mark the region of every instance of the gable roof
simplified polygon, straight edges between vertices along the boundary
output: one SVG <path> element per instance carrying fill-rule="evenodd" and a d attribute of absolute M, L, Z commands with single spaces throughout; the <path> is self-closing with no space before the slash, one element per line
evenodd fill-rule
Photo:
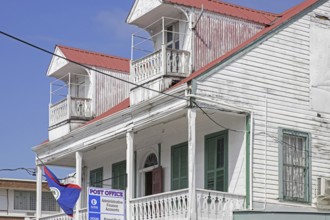
<path fill-rule="evenodd" d="M 109 69 L 115 70 L 126 73 L 129 73 L 129 59 L 113 56 L 108 55 L 106 54 L 89 51 L 61 45 L 57 45 L 58 49 L 59 48 L 66 58 L 72 61 L 86 65 L 91 66 L 99 67 Z"/>
<path fill-rule="evenodd" d="M 306 0 L 298 5 L 286 11 L 280 15 L 279 19 L 275 21 L 272 25 L 263 29 L 255 35 L 249 39 L 223 55 L 216 59 L 212 61 L 200 69 L 194 72 L 187 77 L 176 84 L 173 87 L 186 83 L 201 75 L 210 70 L 219 64 L 222 63 L 240 52 L 246 49 L 253 44 L 259 40 L 261 40 L 269 35 L 286 23 L 291 20 L 305 10 L 317 3 L 319 3 L 323 0 Z"/>
<path fill-rule="evenodd" d="M 162 0 L 166 3 L 177 4 L 201 9 L 202 7 L 206 10 L 226 15 L 231 16 L 250 21 L 258 23 L 265 25 L 269 25 L 276 20 L 279 16 L 278 14 L 257 10 L 224 2 L 215 0 Z"/>

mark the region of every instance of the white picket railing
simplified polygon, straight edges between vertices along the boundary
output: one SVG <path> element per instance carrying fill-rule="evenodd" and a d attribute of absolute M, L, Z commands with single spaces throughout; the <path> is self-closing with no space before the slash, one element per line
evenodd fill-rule
<path fill-rule="evenodd" d="M 57 124 L 67 120 L 70 119 L 89 119 L 92 117 L 91 104 L 91 99 L 81 98 L 76 98 L 72 97 L 68 99 L 65 99 L 49 107 L 49 125 L 50 127 Z"/>
<path fill-rule="evenodd" d="M 169 49 L 165 49 L 165 53 L 162 52 L 162 50 L 157 51 L 145 57 L 138 60 L 132 62 L 132 66 L 133 82 L 137 84 L 141 84 L 154 77 L 167 75 L 172 76 L 186 77 L 189 73 L 189 60 L 190 54 L 188 51 L 180 50 Z"/>
<path fill-rule="evenodd" d="M 187 218 L 188 204 L 188 189 L 183 189 L 185 190 L 180 190 L 164 193 L 154 195 L 140 198 L 134 199 L 130 201 L 131 215 L 130 220 L 146 220 L 144 219 L 154 220 L 171 219 L 182 220 Z"/>
<path fill-rule="evenodd" d="M 184 189 L 139 198 L 133 199 L 130 202 L 131 216 L 127 216 L 127 220 L 167 220 L 171 219 L 180 220 L 188 220 L 189 196 L 188 189 Z M 196 189 L 196 215 L 198 220 L 233 220 L 233 211 L 238 210 L 244 210 L 245 196 L 216 191 L 200 189 Z M 63 213 L 41 218 L 41 220 L 73 220 Z M 82 209 L 79 213 L 79 220 L 88 220 L 87 209 Z"/>
<path fill-rule="evenodd" d="M 243 210 L 244 206 L 245 196 L 241 195 L 233 194 L 222 192 L 201 189 L 197 189 L 196 194 L 197 199 L 196 203 L 197 207 L 197 214 L 198 220 L 214 219 L 215 220 L 233 220 L 233 211 L 238 210 Z"/>
<path fill-rule="evenodd" d="M 72 220 L 75 218 L 70 217 L 64 213 L 59 213 L 61 214 L 58 214 L 47 216 L 40 218 L 40 220 Z M 79 210 L 79 220 L 86 220 L 88 219 L 87 212 L 87 208 L 86 208 Z M 74 214 L 75 216 L 75 213 Z"/>

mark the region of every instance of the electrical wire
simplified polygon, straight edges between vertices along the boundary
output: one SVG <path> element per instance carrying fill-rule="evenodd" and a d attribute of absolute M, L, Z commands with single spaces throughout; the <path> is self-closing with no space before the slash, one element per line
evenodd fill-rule
<path fill-rule="evenodd" d="M 174 95 L 160 91 L 137 84 L 132 82 L 128 80 L 122 79 L 118 77 L 110 75 L 104 72 L 91 67 L 72 60 L 54 53 L 41 47 L 31 43 L 12 35 L 7 33 L 0 30 L 0 34 L 24 44 L 41 51 L 53 56 L 54 56 L 67 61 L 69 62 L 85 68 L 96 72 L 114 79 L 130 84 L 139 88 L 141 88 L 154 92 L 175 98 L 183 100 L 188 101 L 188 99 L 184 97 Z"/>
<path fill-rule="evenodd" d="M 22 171 L 22 170 L 27 172 L 29 175 L 34 176 L 36 175 L 36 169 L 34 168 L 27 168 L 21 167 L 19 168 L 14 168 L 0 169 L 0 172 L 5 172 L 10 171 L 8 172 L 18 171 Z"/>

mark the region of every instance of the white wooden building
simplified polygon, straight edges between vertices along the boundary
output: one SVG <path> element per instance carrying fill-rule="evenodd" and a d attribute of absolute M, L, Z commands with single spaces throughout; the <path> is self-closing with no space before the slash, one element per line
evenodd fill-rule
<path fill-rule="evenodd" d="M 76 206 L 75 219 L 86 219 L 86 188 L 91 186 L 126 190 L 126 212 L 128 220 L 157 219 L 295 219 L 328 219 L 330 210 L 330 145 L 330 0 L 308 0 L 281 14 L 276 14 L 254 10 L 222 2 L 206 0 L 136 0 L 127 18 L 127 23 L 136 25 L 145 31 L 133 35 L 131 61 L 120 58 L 57 45 L 54 53 L 69 59 L 74 63 L 54 56 L 47 73 L 66 88 L 66 100 L 57 100 L 50 105 L 49 140 L 32 149 L 44 163 L 57 166 L 75 167 L 77 183 L 82 186 L 82 194 Z M 37 159 L 38 175 L 37 200 L 41 201 L 42 164 Z M 43 216 L 39 202 L 37 202 L 38 219 L 57 219 Z M 58 91 L 52 86 L 52 94 Z"/>

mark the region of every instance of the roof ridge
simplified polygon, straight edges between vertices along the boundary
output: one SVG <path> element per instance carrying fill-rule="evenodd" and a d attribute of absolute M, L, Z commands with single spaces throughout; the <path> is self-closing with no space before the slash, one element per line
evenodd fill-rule
<path fill-rule="evenodd" d="M 281 14 L 274 13 L 266 11 L 254 9 L 249 7 L 244 6 L 231 3 L 227 2 L 220 0 L 222 1 L 214 0 L 207 0 L 210 1 L 217 3 L 222 4 L 229 6 L 238 8 L 249 11 L 259 13 L 273 16 L 277 16 L 277 17 L 281 15 Z"/>
<path fill-rule="evenodd" d="M 76 51 L 79 52 L 101 56 L 109 57 L 110 58 L 122 60 L 127 61 L 128 61 L 131 59 L 122 57 L 106 54 L 101 52 L 97 52 L 83 49 L 73 47 L 62 45 L 57 44 L 56 47 L 63 48 Z"/>

